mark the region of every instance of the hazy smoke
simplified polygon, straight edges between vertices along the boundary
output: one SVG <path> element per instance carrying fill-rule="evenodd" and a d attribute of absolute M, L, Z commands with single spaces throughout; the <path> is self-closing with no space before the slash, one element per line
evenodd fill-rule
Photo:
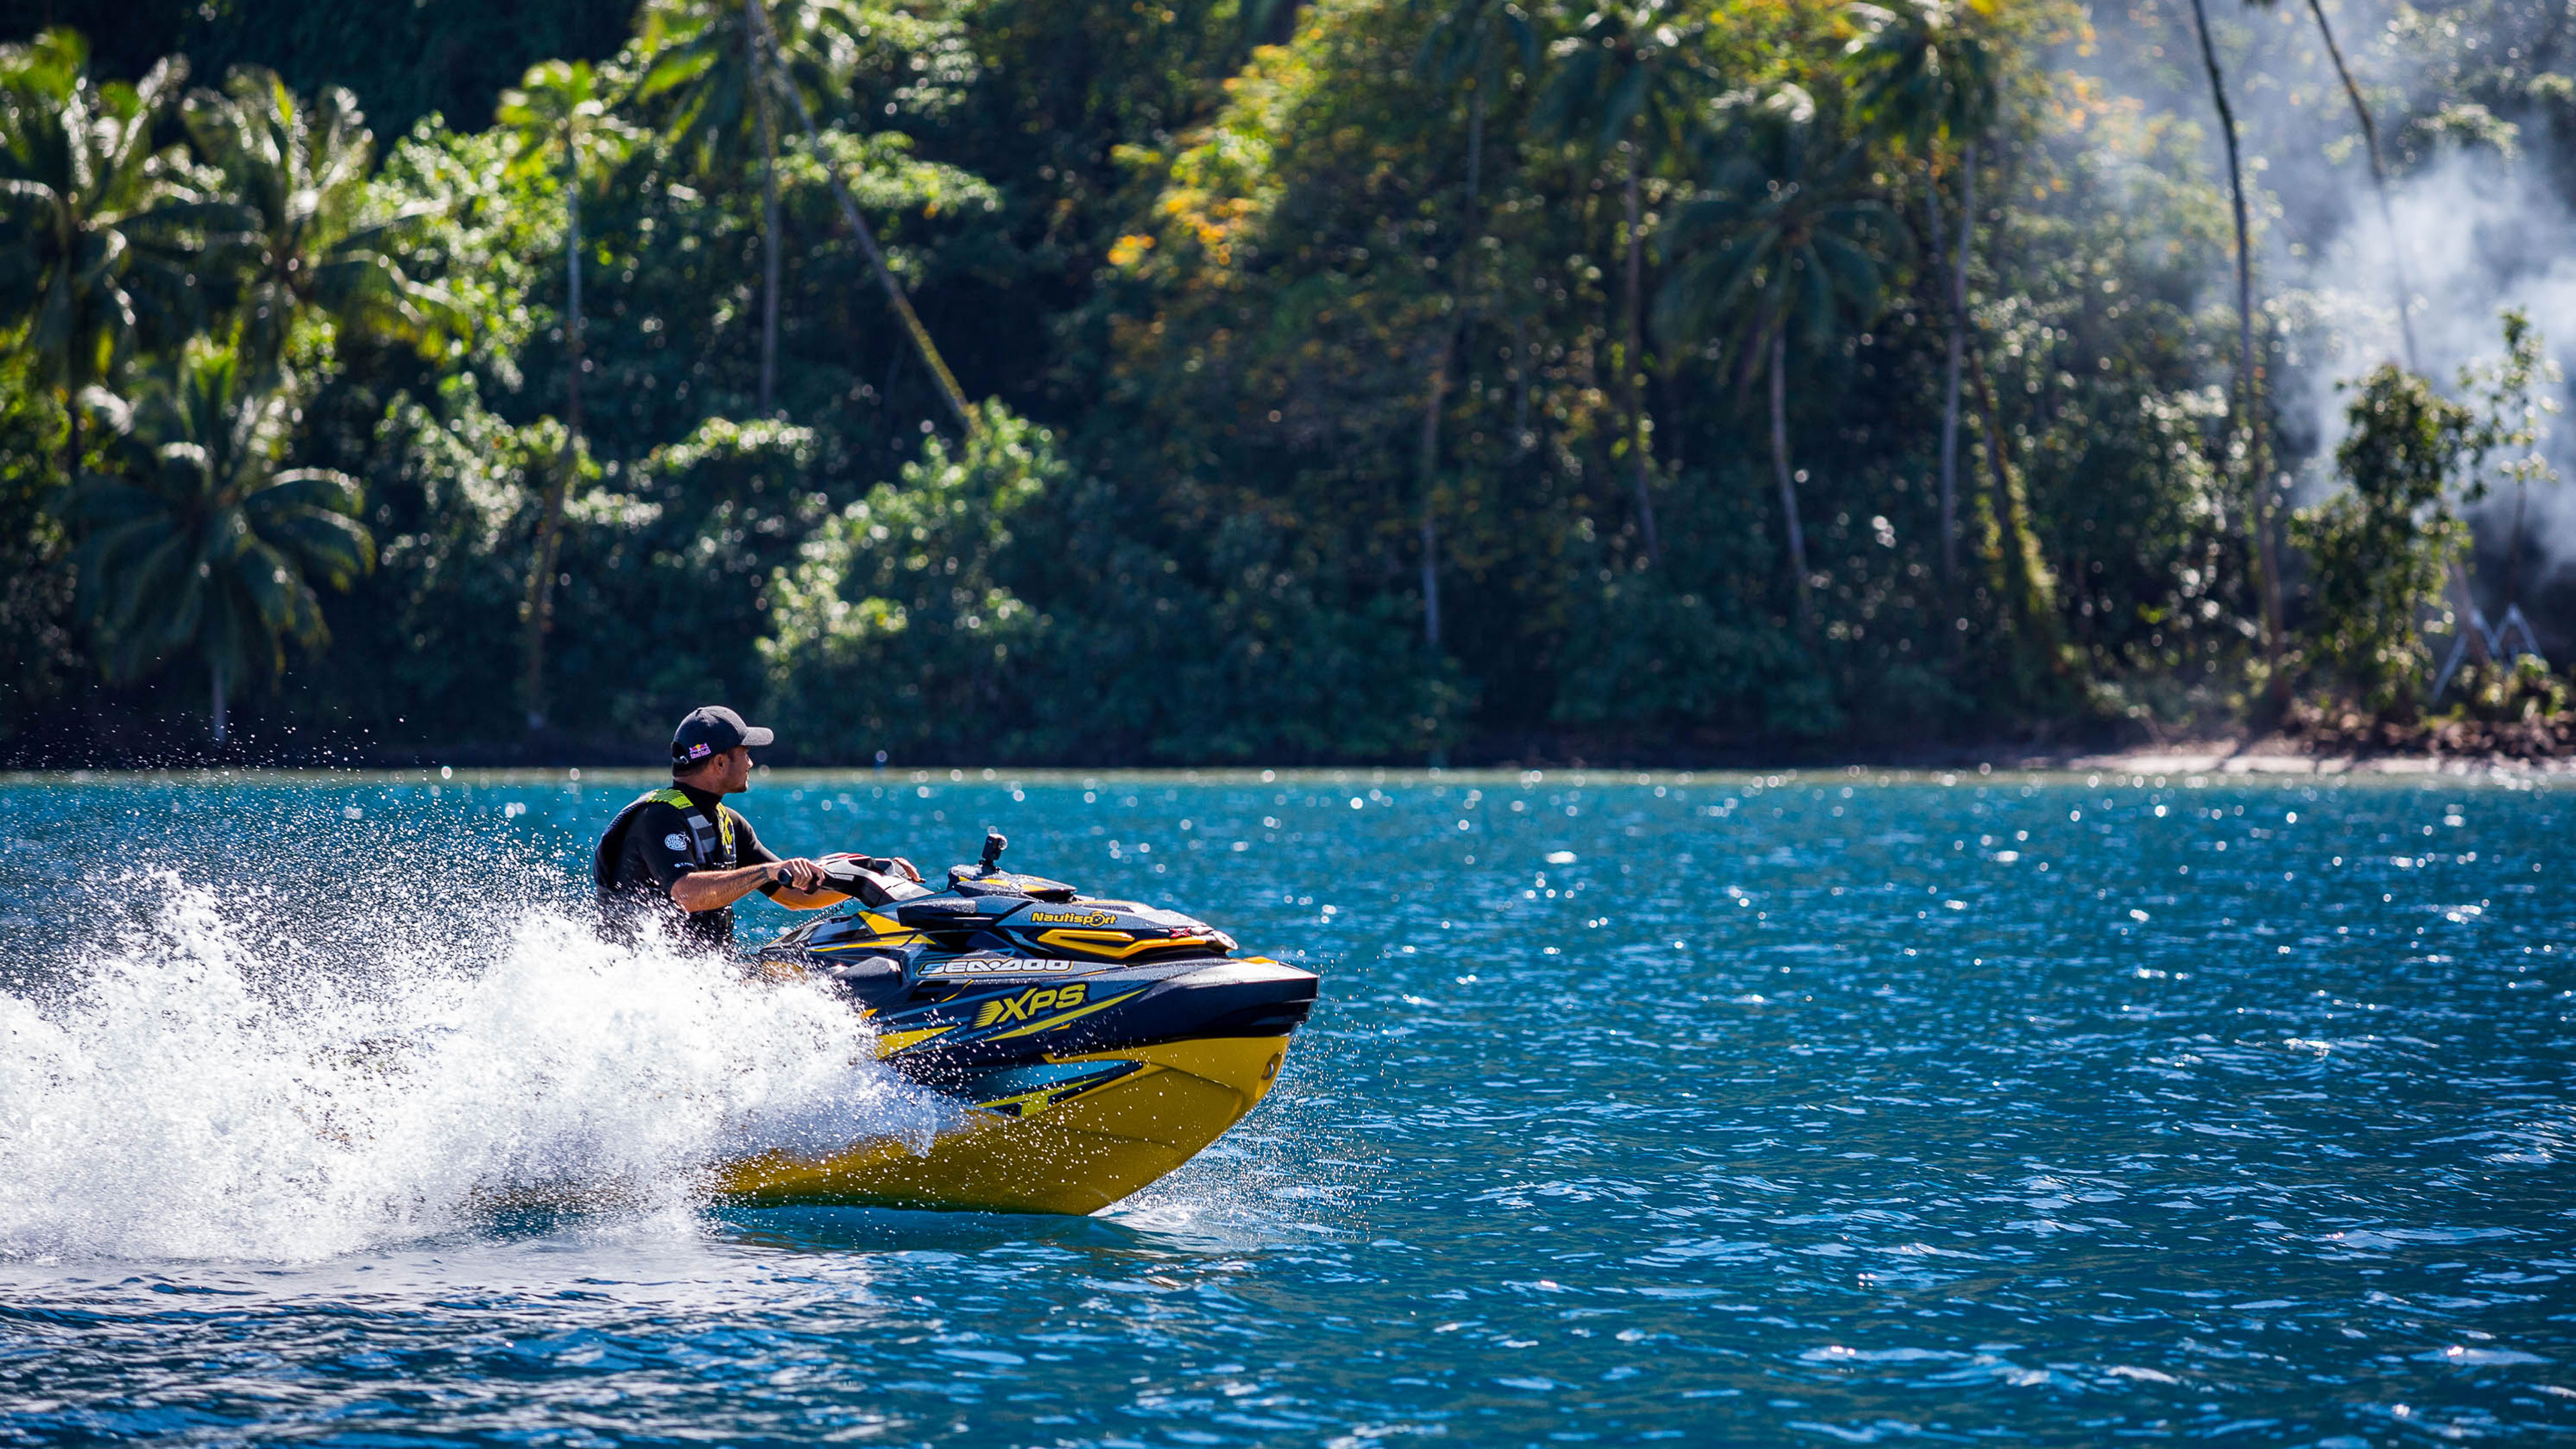
<path fill-rule="evenodd" d="M 2392 209 L 2414 301 L 2412 316 L 2419 368 L 2448 388 L 2464 365 L 2501 354 L 2499 310 L 2517 306 L 2529 314 L 2559 358 L 2576 338 L 2576 213 L 2556 194 L 2539 160 L 2453 149 L 2392 185 Z M 2311 414 L 2320 451 L 2310 470 L 2312 486 L 2323 487 L 2343 425 L 2344 398 L 2333 388 L 2400 354 L 2385 278 L 2391 275 L 2391 238 L 2367 189 L 2349 197 L 2352 207 L 2309 278 L 2322 325 L 2297 398 Z M 2532 495 L 2527 523 L 2535 550 L 2562 568 L 2576 553 L 2576 497 L 2556 488 Z M 2555 426 L 2545 448 L 2564 475 L 2576 476 L 2576 430 Z M 2480 511 L 2482 531 L 2506 527 L 2512 499 L 2492 496 Z"/>
<path fill-rule="evenodd" d="M 2397 318 L 2396 261 L 2402 257 L 2418 368 L 2450 390 L 2463 364 L 2501 354 L 2499 309 L 2517 305 L 2529 313 L 2563 367 L 2576 350 L 2576 213 L 2553 180 L 2555 132 L 2535 107 L 2496 115 L 2488 126 L 2449 126 L 2446 139 L 2428 141 L 2421 120 L 2469 101 L 2461 82 L 2507 57 L 2524 58 L 2545 15 L 2504 4 L 2467 5 L 2432 16 L 2381 0 L 2329 0 L 2324 9 L 2373 110 L 2391 173 L 2388 215 L 2383 213 L 2354 114 L 2305 3 L 2283 0 L 2263 10 L 2231 0 L 2206 0 L 2236 113 L 2258 220 L 2257 291 L 2289 353 L 2273 386 L 2303 503 L 2333 488 L 2332 453 L 2344 432 L 2345 385 L 2382 363 L 2407 361 Z M 2114 91 L 2192 121 L 2205 131 L 2207 176 L 2224 186 L 2225 156 L 2187 0 L 2150 0 L 2131 9 L 2094 11 L 2103 42 L 2083 65 Z M 2540 576 L 2576 564 L 2576 491 L 2555 490 L 2530 497 L 2525 607 Z M 2483 539 L 2500 550 L 2513 501 L 2494 497 L 2474 514 Z M 2562 418 L 2546 448 L 2563 473 L 2576 478 L 2576 425 Z M 2219 273 L 2204 294 L 2232 311 L 2232 275 Z M 2485 579 L 2479 591 L 2500 605 L 2501 579 Z M 2520 127 L 2508 151 L 2495 142 Z"/>

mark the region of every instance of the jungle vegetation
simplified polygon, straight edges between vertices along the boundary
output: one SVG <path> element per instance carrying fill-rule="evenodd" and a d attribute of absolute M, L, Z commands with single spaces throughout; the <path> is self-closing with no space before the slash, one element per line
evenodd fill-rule
<path fill-rule="evenodd" d="M 1 3 L 0 302 L 0 739 L 22 759 L 149 753 L 232 732 L 271 752 L 654 757 L 673 717 L 709 699 L 772 718 L 792 760 L 1150 763 L 1632 758 L 2273 725 L 2300 708 L 2407 719 L 2430 709 L 2476 502 L 2553 482 L 2541 445 L 2558 378 L 2527 318 L 2491 320 L 2498 360 L 2455 379 L 2417 373 L 2413 334 L 2346 391 L 2344 435 L 2321 439 L 2278 401 L 2302 362 L 2299 316 L 2267 289 L 2258 53 L 2325 46 L 2339 151 L 2288 157 L 2380 188 L 2462 145 L 2550 150 L 2576 109 L 2563 3 L 2486 0 L 2380 18 L 2213 0 L 2094 13 L 2062 0 L 429 0 L 388 13 L 245 0 L 29 5 Z M 2404 324 L 2402 261 L 2380 300 Z"/>

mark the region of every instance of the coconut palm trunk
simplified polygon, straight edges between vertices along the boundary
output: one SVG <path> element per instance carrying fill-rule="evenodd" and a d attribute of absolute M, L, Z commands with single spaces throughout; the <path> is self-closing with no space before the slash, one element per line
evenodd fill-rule
<path fill-rule="evenodd" d="M 66 454 L 64 470 L 66 479 L 75 489 L 80 484 L 84 462 L 84 415 L 83 394 L 93 380 L 84 354 L 87 350 L 76 340 L 89 331 L 85 326 L 71 329 L 72 341 L 67 342 L 63 373 L 63 395 L 67 424 Z M 79 233 L 66 226 L 56 244 L 71 252 L 79 246 Z M 78 312 L 86 312 L 85 300 L 75 296 L 71 303 Z"/>
<path fill-rule="evenodd" d="M 1623 194 L 1626 241 L 1624 290 L 1625 332 L 1618 379 L 1626 397 L 1630 453 L 1641 533 L 1650 562 L 1660 562 L 1660 547 L 1651 492 L 1652 470 L 1648 444 L 1650 434 L 1643 383 L 1642 271 L 1643 267 L 1641 187 L 1642 145 L 1630 143 Z"/>
<path fill-rule="evenodd" d="M 2007 454 L 2000 413 L 1982 350 L 1971 344 L 1968 369 L 1981 410 L 1980 424 L 2002 540 L 2001 579 L 2029 686 L 2049 677 L 2063 682 L 2069 673 L 2054 575 L 2041 542 L 2024 482 Z"/>
<path fill-rule="evenodd" d="M 2286 702 L 2286 678 L 2281 670 L 2283 615 L 2269 504 L 2269 465 L 2253 334 L 2250 228 L 2238 132 L 2205 12 L 2205 0 L 2191 0 L 2198 41 L 2220 119 L 2228 167 L 2236 257 L 2239 346 L 2239 387 L 2248 454 L 2247 518 L 2251 535 L 2251 563 L 2261 609 L 2269 694 L 2275 704 Z"/>
<path fill-rule="evenodd" d="M 776 141 L 774 119 L 767 86 L 757 87 L 757 107 L 763 158 L 763 232 L 764 280 L 761 359 L 757 411 L 765 417 L 773 411 L 779 299 L 782 268 L 779 201 L 776 174 Z"/>
<path fill-rule="evenodd" d="M 560 546 L 561 522 L 570 488 L 580 465 L 584 424 L 582 399 L 585 325 L 582 297 L 580 182 L 577 148 L 567 148 L 574 158 L 568 196 L 567 283 L 567 429 L 559 466 L 547 489 L 541 506 L 536 553 L 524 615 L 522 695 L 528 729 L 533 733 L 545 728 L 544 661 L 546 639 L 551 627 L 552 597 Z"/>
<path fill-rule="evenodd" d="M 1434 499 L 1439 440 L 1440 415 L 1447 386 L 1447 368 L 1454 341 L 1454 329 L 1440 340 L 1428 383 L 1426 403 L 1419 437 L 1418 470 L 1421 491 L 1419 529 L 1421 554 L 1420 569 L 1425 644 L 1436 652 L 1442 645 L 1442 625 L 1438 570 L 1438 533 Z"/>
<path fill-rule="evenodd" d="M 1963 148 L 1962 204 L 1956 246 L 1944 248 L 1941 242 L 1943 224 L 1939 212 L 1937 188 L 1926 192 L 1937 263 L 1944 264 L 1950 313 L 1945 368 L 1944 410 L 1940 449 L 1939 497 L 1942 577 L 1946 588 L 1955 580 L 1957 529 L 1957 470 L 1966 315 L 1966 273 L 1972 241 L 1976 201 L 1976 151 L 1973 143 Z"/>
<path fill-rule="evenodd" d="M 1772 333 L 1769 346 L 1768 383 L 1771 450 L 1785 524 L 1786 547 L 1795 585 L 1799 628 L 1802 636 L 1812 641 L 1814 629 L 1812 591 L 1793 472 L 1790 465 L 1785 414 L 1785 362 L 1787 321 L 1784 317 Z"/>
<path fill-rule="evenodd" d="M 63 399 L 68 427 L 65 449 L 64 474 L 69 485 L 77 489 L 81 481 L 82 453 L 82 394 L 84 387 L 81 349 L 76 340 L 66 342 L 63 363 Z M 71 200 L 66 197 L 58 208 L 52 223 L 54 247 L 60 255 L 79 255 L 79 227 L 70 214 Z M 77 338 L 80 330 L 73 329 L 71 336 Z M 80 305 L 76 293 L 73 305 Z"/>
<path fill-rule="evenodd" d="M 2006 453 L 1999 409 L 1981 352 L 1974 360 L 1974 382 L 1980 407 L 1985 451 L 2006 547 L 2006 561 L 2014 603 L 2026 629 L 2053 649 L 2057 630 L 2054 579 L 2031 517 L 2025 490 Z"/>
<path fill-rule="evenodd" d="M 1941 547 L 1939 562 L 1941 583 L 1946 590 L 1951 584 L 1955 570 L 1955 551 L 1951 540 L 1955 530 L 1955 460 L 1956 434 L 1955 393 L 1945 396 L 1942 432 L 1937 457 L 1939 528 Z M 1946 235 L 1947 224 L 1940 203 L 1940 179 L 1935 161 L 1927 155 L 1925 162 L 1925 236 L 1932 252 L 1932 272 L 1941 286 L 1945 305 L 1951 301 L 1949 247 Z M 1951 307 L 1951 342 L 1959 342 L 1956 309 Z"/>
<path fill-rule="evenodd" d="M 818 159 L 825 162 L 825 173 L 844 218 L 859 242 L 888 299 L 934 381 L 937 390 L 969 437 L 981 436 L 982 423 L 885 260 L 873 234 L 839 174 L 824 156 L 818 127 L 800 90 L 778 78 Z M 775 37 L 757 0 L 745 0 L 745 10 L 757 28 L 753 57 L 756 82 L 765 86 L 770 82 L 765 69 L 776 60 Z"/>
<path fill-rule="evenodd" d="M 1432 361 L 1419 440 L 1417 467 L 1420 495 L 1421 584 L 1426 645 L 1437 651 L 1442 644 L 1442 627 L 1438 569 L 1439 545 L 1435 494 L 1441 417 L 1447 389 L 1449 365 L 1466 321 L 1462 297 L 1471 250 L 1477 238 L 1485 103 L 1481 86 L 1471 94 L 1468 144 L 1466 212 L 1460 246 L 1453 258 L 1452 308 Z"/>

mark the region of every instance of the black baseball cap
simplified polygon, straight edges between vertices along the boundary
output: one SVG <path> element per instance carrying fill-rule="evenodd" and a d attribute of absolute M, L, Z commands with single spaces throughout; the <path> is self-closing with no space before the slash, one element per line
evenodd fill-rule
<path fill-rule="evenodd" d="M 705 706 L 692 711 L 679 723 L 670 745 L 674 767 L 690 767 L 739 746 L 764 747 L 774 743 L 775 733 L 767 728 L 748 725 L 737 712 L 723 706 Z"/>

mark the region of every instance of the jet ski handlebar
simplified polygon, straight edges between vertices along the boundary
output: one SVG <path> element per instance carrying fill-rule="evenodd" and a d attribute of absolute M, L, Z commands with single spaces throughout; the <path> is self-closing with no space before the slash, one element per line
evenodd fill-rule
<path fill-rule="evenodd" d="M 818 860 L 827 887 L 857 900 L 864 906 L 882 906 L 928 894 L 929 889 L 910 877 L 899 858 L 884 858 L 844 853 L 826 856 Z"/>

